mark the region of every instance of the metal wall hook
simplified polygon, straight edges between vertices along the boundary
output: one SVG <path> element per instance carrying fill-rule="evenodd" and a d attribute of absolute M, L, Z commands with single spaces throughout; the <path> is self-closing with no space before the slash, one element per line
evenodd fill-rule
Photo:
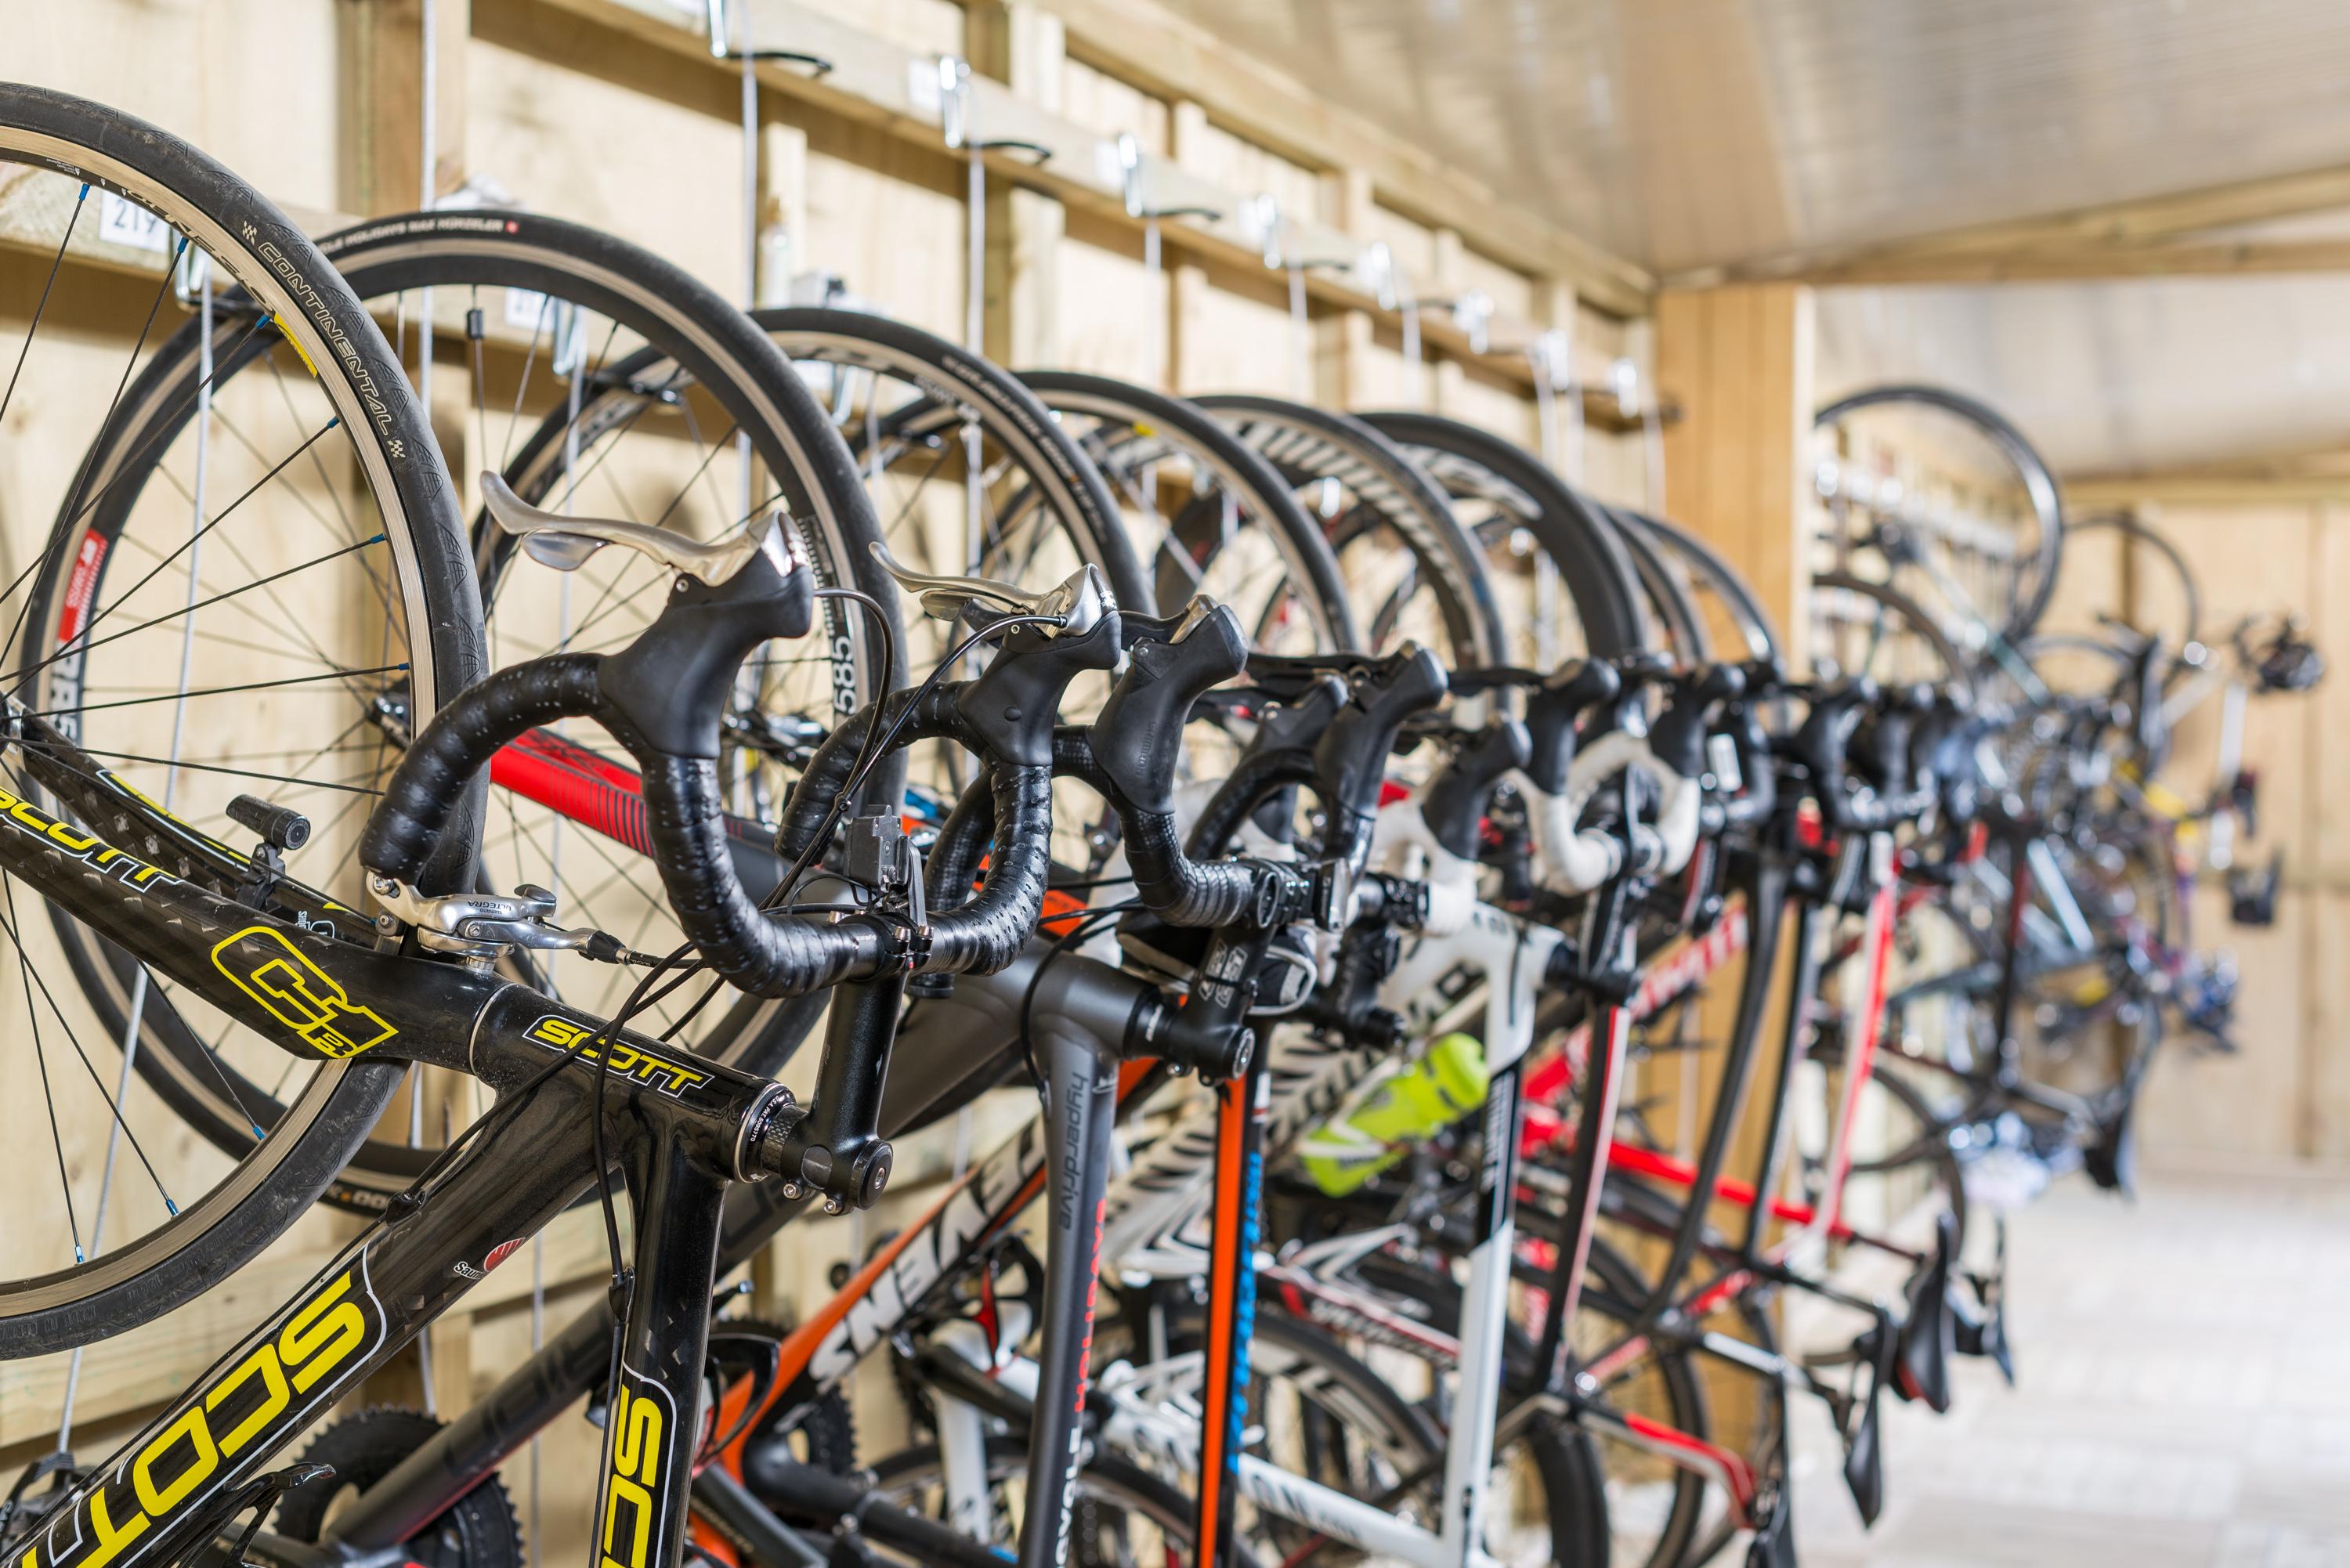
<path fill-rule="evenodd" d="M 1455 327 L 1469 337 L 1471 352 L 1482 355 L 1490 350 L 1488 329 L 1494 307 L 1492 298 L 1482 290 L 1471 289 L 1449 299 L 1431 299 L 1421 302 L 1424 307 L 1448 309 L 1452 316 Z"/>
<path fill-rule="evenodd" d="M 736 51 L 730 47 L 725 0 L 705 0 L 705 13 L 710 54 L 714 59 L 730 60 L 772 61 L 803 66 L 816 78 L 830 74 L 837 68 L 830 59 L 803 51 L 777 48 L 753 48 Z"/>
<path fill-rule="evenodd" d="M 965 142 L 966 151 L 980 152 L 1024 152 L 1033 158 L 1033 166 L 1040 167 L 1054 157 L 1054 150 L 1041 143 L 1019 138 L 1002 138 Z"/>
<path fill-rule="evenodd" d="M 1523 352 L 1539 387 L 1552 394 L 1576 389 L 1573 370 L 1571 337 L 1564 328 L 1552 327 L 1541 333 L 1524 347 Z"/>
<path fill-rule="evenodd" d="M 1180 217 L 1195 217 L 1210 223 L 1221 222 L 1225 215 L 1222 211 L 1197 204 L 1154 207 L 1144 199 L 1142 156 L 1138 139 L 1130 132 L 1121 132 L 1116 140 L 1116 153 L 1120 174 L 1122 201 L 1128 217 L 1149 223 Z"/>
<path fill-rule="evenodd" d="M 1242 218 L 1243 229 L 1260 247 L 1263 263 L 1268 269 L 1277 270 L 1284 265 L 1284 249 L 1282 243 L 1284 222 L 1278 199 L 1268 192 L 1252 198 L 1244 208 Z"/>
<path fill-rule="evenodd" d="M 940 55 L 937 59 L 941 133 L 948 149 L 966 151 L 972 130 L 968 99 L 971 68 L 967 60 L 957 55 Z"/>
<path fill-rule="evenodd" d="M 783 48 L 756 48 L 728 57 L 739 59 L 746 58 L 754 62 L 775 62 L 795 65 L 806 68 L 812 78 L 819 78 L 837 70 L 836 63 L 827 57 L 805 51 Z"/>

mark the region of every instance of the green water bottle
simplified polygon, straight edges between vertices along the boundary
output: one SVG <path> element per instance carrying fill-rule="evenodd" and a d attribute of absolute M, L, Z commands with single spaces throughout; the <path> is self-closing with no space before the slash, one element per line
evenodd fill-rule
<path fill-rule="evenodd" d="M 1453 1033 L 1434 1041 L 1421 1060 L 1375 1086 L 1349 1114 L 1310 1133 L 1300 1148 L 1302 1162 L 1311 1180 L 1325 1193 L 1335 1198 L 1352 1192 L 1405 1157 L 1410 1147 L 1476 1109 L 1485 1098 L 1489 1079 L 1481 1042 L 1468 1033 Z"/>

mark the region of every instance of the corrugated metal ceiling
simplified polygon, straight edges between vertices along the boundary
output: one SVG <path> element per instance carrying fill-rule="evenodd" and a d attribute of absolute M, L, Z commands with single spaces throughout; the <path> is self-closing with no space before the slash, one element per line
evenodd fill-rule
<path fill-rule="evenodd" d="M 1627 255 L 1669 272 L 1830 245 L 1865 243 L 2350 161 L 2350 5 L 2330 0 L 1172 0 L 1173 7 L 1357 111 L 1401 130 L 1514 201 Z"/>
<path fill-rule="evenodd" d="M 2350 3 L 2340 0 L 1169 0 L 1176 9 L 1349 107 L 1401 132 L 1528 209 L 1664 273 L 1785 257 L 2350 163 Z M 2001 405 L 2067 471 L 2111 473 L 2350 444 L 2350 278 L 2330 275 L 1822 290 L 1821 393 L 1890 378 L 1939 379 Z M 2273 237 L 2344 232 L 2339 214 L 2262 225 Z"/>

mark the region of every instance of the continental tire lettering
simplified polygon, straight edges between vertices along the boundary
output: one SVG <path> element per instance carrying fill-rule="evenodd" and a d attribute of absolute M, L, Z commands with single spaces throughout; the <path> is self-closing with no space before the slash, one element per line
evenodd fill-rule
<path fill-rule="evenodd" d="M 583 1059 L 602 1063 L 607 1072 L 646 1085 L 671 1097 L 681 1097 L 686 1090 L 711 1082 L 711 1075 L 673 1059 L 650 1053 L 624 1040 L 586 1045 L 578 1052 Z M 597 1036 L 598 1028 L 559 1015 L 546 1015 L 534 1022 L 525 1032 L 525 1038 L 558 1052 L 568 1052 Z"/>
<path fill-rule="evenodd" d="M 134 888 L 142 888 L 178 884 L 180 879 L 97 838 L 42 814 L 16 795 L 0 789 L 0 818 L 18 831 L 43 840 L 45 844 Z"/>
<path fill-rule="evenodd" d="M 263 1329 L 213 1381 L 188 1394 L 147 1433 L 81 1483 L 75 1495 L 57 1506 L 47 1527 L 17 1555 L 13 1568 L 107 1568 L 141 1540 L 190 1520 L 225 1487 L 246 1478 L 238 1461 L 258 1465 L 293 1437 L 364 1368 L 386 1338 L 386 1318 L 368 1282 L 363 1257 Z"/>
<path fill-rule="evenodd" d="M 255 247 L 303 311 L 312 320 L 340 363 L 380 434 L 389 436 L 393 416 L 365 359 L 348 337 L 318 291 L 273 242 L 262 238 Z M 397 442 L 393 443 L 393 456 L 401 455 Z M 307 364 L 309 356 L 294 344 Z M 286 340 L 295 343 L 289 332 Z"/>
<path fill-rule="evenodd" d="M 599 1555 L 602 1568 L 655 1568 L 665 1560 L 661 1539 L 673 1511 L 667 1505 L 665 1488 L 674 1480 L 663 1456 L 675 1430 L 674 1408 L 667 1390 L 624 1366 L 619 1391 L 608 1417 L 610 1438 L 599 1527 Z"/>
<path fill-rule="evenodd" d="M 345 990 L 274 926 L 255 924 L 216 943 L 211 953 L 216 969 L 309 1047 L 331 1060 L 353 1057 L 393 1037 L 399 1032 L 372 1010 L 352 1002 Z"/>

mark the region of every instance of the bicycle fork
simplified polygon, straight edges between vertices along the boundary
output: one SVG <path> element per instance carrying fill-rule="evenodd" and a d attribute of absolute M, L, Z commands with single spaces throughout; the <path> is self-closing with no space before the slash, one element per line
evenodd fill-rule
<path fill-rule="evenodd" d="M 1084 1418 L 1098 1284 L 1102 1223 L 1120 1058 L 1118 1043 L 1081 1028 L 1048 1023 L 1038 1026 L 1039 1064 L 1047 1085 L 1048 1241 L 1042 1313 L 1046 1324 L 1030 1439 L 1026 1511 L 1022 1525 L 1019 1560 L 1024 1568 L 1049 1568 L 1066 1560 L 1067 1538 L 1086 1438 Z"/>

